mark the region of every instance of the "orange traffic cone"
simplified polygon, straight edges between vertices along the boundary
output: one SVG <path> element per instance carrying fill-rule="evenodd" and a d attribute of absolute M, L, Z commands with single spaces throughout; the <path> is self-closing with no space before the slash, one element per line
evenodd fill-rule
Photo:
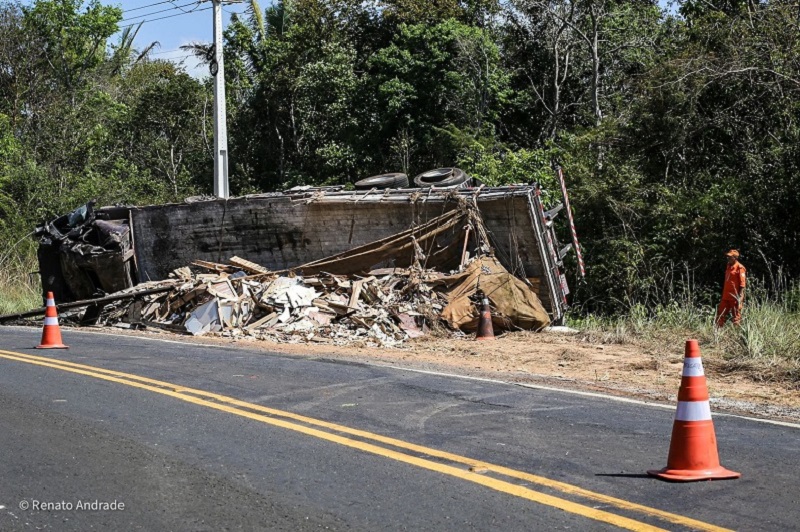
<path fill-rule="evenodd" d="M 57 312 L 54 300 L 54 296 L 52 292 L 47 293 L 46 309 L 41 344 L 35 347 L 38 349 L 66 349 L 69 347 L 63 344 L 57 317 Z"/>
<path fill-rule="evenodd" d="M 476 340 L 496 340 L 494 334 L 489 299 L 484 295 L 482 295 L 482 308 L 480 315 L 477 333 Z"/>
<path fill-rule="evenodd" d="M 695 339 L 686 342 L 682 379 L 678 395 L 678 403 L 673 428 L 667 466 L 660 470 L 648 470 L 648 474 L 666 480 L 681 482 L 703 480 L 732 479 L 741 477 L 741 473 L 730 471 L 720 465 L 714 428 L 711 416 L 708 391 L 698 344 Z"/>

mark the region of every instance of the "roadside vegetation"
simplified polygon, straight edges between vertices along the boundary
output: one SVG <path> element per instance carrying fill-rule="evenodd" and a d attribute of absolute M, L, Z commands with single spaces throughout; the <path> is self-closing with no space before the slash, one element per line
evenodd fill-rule
<path fill-rule="evenodd" d="M 31 272 L 38 272 L 38 266 L 35 253 L 30 252 L 17 253 L 9 253 L 5 256 L 0 255 L 0 295 L 0 315 L 20 312 L 42 306 L 41 287 L 39 275 Z"/>
<path fill-rule="evenodd" d="M 433 3 L 423 0 L 279 0 L 263 6 L 251 0 L 246 14 L 234 16 L 225 32 L 225 62 L 232 194 L 278 190 L 297 184 L 349 183 L 387 170 L 415 174 L 434 167 L 456 165 L 489 184 L 539 181 L 554 202 L 560 198 L 553 179 L 553 162 L 564 168 L 587 265 L 587 281 L 573 286 L 575 322 L 603 341 L 672 342 L 687 336 L 698 336 L 725 368 L 752 367 L 759 377 L 797 379 L 797 281 L 800 277 L 800 24 L 795 0 L 678 0 L 665 9 L 657 0 L 444 0 Z M 7 311 L 38 304 L 34 242 L 23 238 L 37 225 L 96 197 L 101 205 L 172 202 L 212 191 L 212 87 L 209 77 L 193 77 L 181 66 L 161 59 L 159 43 L 138 40 L 139 26 L 124 25 L 124 8 L 94 0 L 35 0 L 0 4 L 0 310 Z M 765 279 L 749 290 L 744 326 L 715 332 L 711 320 L 724 269 L 722 255 L 728 248 L 739 248 L 752 279 Z M 208 43 L 196 43 L 185 49 L 208 63 Z"/>
<path fill-rule="evenodd" d="M 783 383 L 793 388 L 800 389 L 800 284 L 780 282 L 772 289 L 767 289 L 764 282 L 754 279 L 748 289 L 741 326 L 730 323 L 721 328 L 715 326 L 717 294 L 700 295 L 687 289 L 669 304 L 647 307 L 641 304 L 634 304 L 625 312 L 615 315 L 584 314 L 578 309 L 573 311 L 569 324 L 578 329 L 587 341 L 604 344 L 635 344 L 653 353 L 657 360 L 665 361 L 680 352 L 686 339 L 697 339 L 701 346 L 706 367 L 724 373 L 741 373 L 756 381 L 767 381 Z"/>

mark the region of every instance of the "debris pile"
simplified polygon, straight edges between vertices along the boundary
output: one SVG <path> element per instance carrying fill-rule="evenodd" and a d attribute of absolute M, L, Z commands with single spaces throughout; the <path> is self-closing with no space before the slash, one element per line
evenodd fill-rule
<path fill-rule="evenodd" d="M 168 281 L 143 284 L 121 293 L 140 290 L 152 292 L 139 298 L 105 306 L 97 319 L 97 323 L 125 328 L 147 326 L 195 335 L 214 334 L 230 337 L 247 337 L 292 343 L 313 341 L 345 345 L 359 340 L 370 346 L 391 346 L 425 335 L 432 329 L 449 329 L 454 334 L 474 330 L 477 320 L 476 297 L 484 291 L 492 303 L 495 326 L 501 330 L 542 328 L 550 322 L 534 292 L 521 281 L 507 272 L 493 256 L 475 258 L 463 271 L 446 275 L 435 270 L 384 268 L 372 270 L 366 275 L 338 275 L 322 272 L 305 277 L 286 272 L 269 272 L 255 264 L 234 256 L 227 264 L 196 261 L 191 266 L 175 270 Z M 163 293 L 153 291 L 164 287 Z"/>
<path fill-rule="evenodd" d="M 308 277 L 259 271 L 260 267 L 234 256 L 228 265 L 197 261 L 192 266 L 175 270 L 168 281 L 138 285 L 137 290 L 172 286 L 169 291 L 147 295 L 137 300 L 106 306 L 98 319 L 98 323 L 123 327 L 150 326 L 198 335 L 215 333 L 233 337 L 248 336 L 289 342 L 320 341 L 344 345 L 358 339 L 379 346 L 390 346 L 422 335 L 438 324 L 441 313 L 447 304 L 442 273 L 412 269 L 377 269 L 364 276 L 321 273 Z"/>

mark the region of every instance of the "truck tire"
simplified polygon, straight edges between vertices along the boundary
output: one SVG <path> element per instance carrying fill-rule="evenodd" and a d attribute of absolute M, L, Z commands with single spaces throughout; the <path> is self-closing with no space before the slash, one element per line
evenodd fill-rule
<path fill-rule="evenodd" d="M 407 188 L 409 184 L 407 175 L 403 173 L 388 173 L 370 177 L 357 181 L 354 185 L 356 190 L 366 190 L 374 188 L 378 189 L 401 188 Z"/>
<path fill-rule="evenodd" d="M 414 178 L 414 182 L 418 187 L 425 188 L 435 186 L 438 188 L 456 187 L 464 184 L 470 179 L 464 171 L 458 168 L 440 168 L 431 170 L 418 175 Z"/>

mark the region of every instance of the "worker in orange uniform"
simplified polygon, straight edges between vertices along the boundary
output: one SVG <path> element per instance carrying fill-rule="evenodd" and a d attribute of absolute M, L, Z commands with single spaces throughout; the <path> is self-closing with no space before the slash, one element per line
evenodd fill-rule
<path fill-rule="evenodd" d="M 722 299 L 718 307 L 716 319 L 716 325 L 721 328 L 726 322 L 729 315 L 732 315 L 732 322 L 737 325 L 741 322 L 741 314 L 744 300 L 746 281 L 746 268 L 738 261 L 740 254 L 737 250 L 733 249 L 726 253 L 727 265 L 722 294 Z"/>

